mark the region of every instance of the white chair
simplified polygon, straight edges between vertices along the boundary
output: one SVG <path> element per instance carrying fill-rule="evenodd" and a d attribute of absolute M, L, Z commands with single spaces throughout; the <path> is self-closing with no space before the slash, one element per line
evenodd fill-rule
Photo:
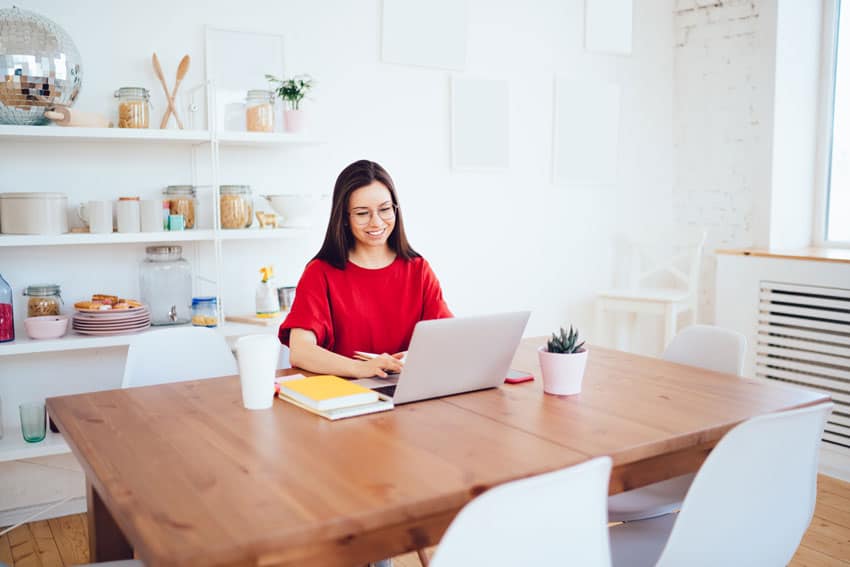
<path fill-rule="evenodd" d="M 671 236 L 650 238 L 643 241 L 633 241 L 631 249 L 631 282 L 627 287 L 603 291 L 597 294 L 595 320 L 596 342 L 601 342 L 607 313 L 628 313 L 631 320 L 631 337 L 635 335 L 634 323 L 638 314 L 650 314 L 664 317 L 664 346 L 669 344 L 676 332 L 680 313 L 688 313 L 690 324 L 695 323 L 697 316 L 699 275 L 706 232 L 702 230 L 689 230 L 681 242 L 674 242 Z M 671 277 L 680 287 L 661 287 L 652 285 L 663 277 Z M 618 344 L 618 348 L 625 349 L 624 345 Z"/>
<path fill-rule="evenodd" d="M 122 384 L 122 388 L 142 386 L 221 376 L 232 375 L 238 372 L 235 358 L 223 336 L 212 329 L 201 327 L 175 327 L 151 331 L 135 336 L 129 346 Z"/>
<path fill-rule="evenodd" d="M 694 325 L 684 329 L 676 335 L 662 355 L 663 359 L 673 362 L 740 376 L 743 372 L 747 341 L 744 335 L 735 331 L 707 325 Z M 687 474 L 647 486 L 610 496 L 608 500 L 608 513 L 610 522 L 623 522 L 645 519 L 667 514 L 679 509 L 695 475 Z"/>
<path fill-rule="evenodd" d="M 725 435 L 709 455 L 696 476 L 679 513 L 640 521 L 618 524 L 610 528 L 613 565 L 637 567 L 745 565 L 749 567 L 770 567 L 787 565 L 792 558 L 812 518 L 816 499 L 818 452 L 825 421 L 834 404 L 826 403 L 815 406 L 757 417 L 740 424 Z"/>
<path fill-rule="evenodd" d="M 553 565 L 609 566 L 610 560 L 605 505 L 611 468 L 611 458 L 602 457 L 569 468 L 507 483 L 489 490 L 466 505 L 455 518 L 444 535 L 430 563 L 430 567 L 485 565 L 489 567 L 514 567 L 520 565 Z"/>

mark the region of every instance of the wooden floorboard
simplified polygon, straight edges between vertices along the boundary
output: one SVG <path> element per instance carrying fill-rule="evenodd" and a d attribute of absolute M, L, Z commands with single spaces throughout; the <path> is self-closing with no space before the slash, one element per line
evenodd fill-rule
<path fill-rule="evenodd" d="M 88 562 L 88 540 L 86 514 L 76 514 L 58 518 L 26 524 L 0 537 L 0 562 L 13 567 L 64 567 Z M 850 483 L 821 475 L 819 479 L 817 503 L 813 520 L 801 544 L 790 565 L 794 567 L 850 567 Z M 394 567 L 421 567 L 416 553 L 408 553 L 394 558 Z"/>

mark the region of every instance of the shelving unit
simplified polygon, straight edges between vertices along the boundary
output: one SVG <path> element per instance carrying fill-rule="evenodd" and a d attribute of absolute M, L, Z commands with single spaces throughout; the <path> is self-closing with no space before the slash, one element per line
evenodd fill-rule
<path fill-rule="evenodd" d="M 70 449 L 61 434 L 53 433 L 49 431 L 43 441 L 36 443 L 29 443 L 23 440 L 21 429 L 7 428 L 2 439 L 0 439 L 0 462 L 19 460 L 54 455 L 69 453 Z"/>

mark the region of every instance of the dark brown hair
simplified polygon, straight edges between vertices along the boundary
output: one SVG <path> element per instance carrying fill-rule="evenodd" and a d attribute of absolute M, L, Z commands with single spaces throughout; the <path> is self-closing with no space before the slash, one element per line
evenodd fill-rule
<path fill-rule="evenodd" d="M 396 207 L 395 225 L 387 241 L 389 247 L 400 257 L 406 260 L 421 256 L 409 245 L 405 232 L 402 215 L 393 181 L 388 172 L 377 163 L 367 160 L 359 160 L 349 165 L 339 174 L 334 187 L 332 207 L 323 245 L 314 258 L 323 260 L 339 269 L 345 269 L 348 258 L 348 252 L 355 246 L 355 240 L 349 224 L 349 201 L 351 193 L 376 181 L 380 182 L 389 190 L 393 203 Z"/>

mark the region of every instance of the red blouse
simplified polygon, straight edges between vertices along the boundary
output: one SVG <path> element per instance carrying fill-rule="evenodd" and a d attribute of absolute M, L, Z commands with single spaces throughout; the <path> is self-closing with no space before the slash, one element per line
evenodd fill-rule
<path fill-rule="evenodd" d="M 349 357 L 357 350 L 378 353 L 394 353 L 407 350 L 416 322 L 453 316 L 443 298 L 439 282 L 425 259 L 420 257 L 409 260 L 397 258 L 389 266 L 378 269 L 366 269 L 349 262 L 342 271 L 321 260 L 313 260 L 307 266 L 297 286 L 294 302 L 288 315 L 279 329 L 279 340 L 288 347 L 291 328 L 299 328 L 312 331 L 316 336 L 318 345 L 331 351 Z"/>

